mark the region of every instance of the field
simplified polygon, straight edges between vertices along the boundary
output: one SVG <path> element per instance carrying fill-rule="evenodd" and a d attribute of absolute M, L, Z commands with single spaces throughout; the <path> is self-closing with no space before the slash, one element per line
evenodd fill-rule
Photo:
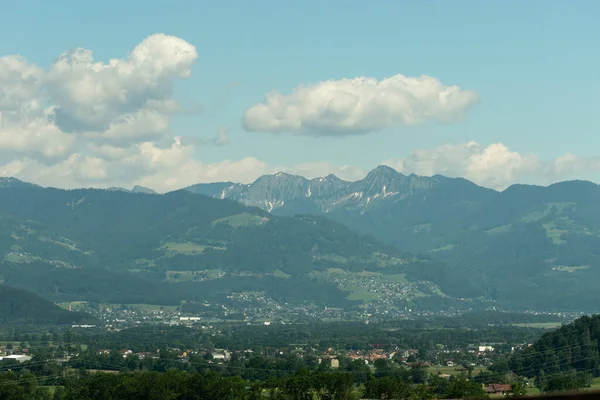
<path fill-rule="evenodd" d="M 216 279 L 220 278 L 224 275 L 224 271 L 217 269 L 209 269 L 211 270 L 189 271 L 166 271 L 166 280 L 170 282 L 202 281 Z"/>
<path fill-rule="evenodd" d="M 168 242 L 163 245 L 163 247 L 167 252 L 172 253 L 195 254 L 203 252 L 207 246 L 201 245 L 195 243 L 187 242 Z"/>
<path fill-rule="evenodd" d="M 259 225 L 268 222 L 268 218 L 244 212 L 239 214 L 234 215 L 213 221 L 212 224 L 213 226 L 217 224 L 225 223 L 235 228 L 244 226 Z"/>
<path fill-rule="evenodd" d="M 553 329 L 561 326 L 563 324 L 560 322 L 535 322 L 530 323 L 520 323 L 512 324 L 513 326 L 529 328 L 549 329 Z"/>
<path fill-rule="evenodd" d="M 460 366 L 454 366 L 450 367 L 446 366 L 432 366 L 427 369 L 428 373 L 438 375 L 436 374 L 449 375 L 457 375 L 465 371 L 460 371 Z M 486 367 L 475 367 L 472 373 L 474 377 L 481 372 L 488 370 Z"/>

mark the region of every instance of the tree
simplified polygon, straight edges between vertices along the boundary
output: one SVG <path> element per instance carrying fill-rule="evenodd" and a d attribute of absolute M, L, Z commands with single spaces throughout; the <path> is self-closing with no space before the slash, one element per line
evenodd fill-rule
<path fill-rule="evenodd" d="M 446 394 L 446 398 L 453 399 L 467 399 L 465 398 L 473 399 L 484 398 L 487 396 L 481 385 L 475 382 L 469 381 L 464 377 L 459 377 L 452 381 Z"/>
<path fill-rule="evenodd" d="M 412 393 L 410 395 L 410 400 L 424 400 L 433 399 L 434 397 L 430 391 L 430 388 L 426 385 L 417 385 L 414 389 Z"/>
<path fill-rule="evenodd" d="M 364 398 L 385 400 L 390 399 L 407 399 L 410 395 L 410 388 L 404 382 L 400 382 L 389 376 L 385 377 L 379 378 L 371 378 L 365 385 L 365 391 Z"/>
<path fill-rule="evenodd" d="M 282 390 L 292 400 L 313 400 L 314 386 L 313 378 L 308 370 L 300 370 L 299 372 L 285 380 Z"/>
<path fill-rule="evenodd" d="M 525 385 L 521 382 L 516 382 L 511 386 L 511 390 L 507 393 L 505 397 L 516 398 L 523 397 L 527 395 L 527 391 Z"/>
<path fill-rule="evenodd" d="M 345 373 L 320 373 L 315 378 L 315 386 L 318 397 L 322 400 L 339 400 L 348 399 L 353 390 L 353 379 L 352 375 Z"/>
<path fill-rule="evenodd" d="M 347 366 L 346 371 L 351 372 L 355 378 L 355 382 L 359 385 L 364 383 L 368 380 L 371 375 L 371 371 L 368 365 L 367 366 L 363 360 L 355 360 Z"/>
<path fill-rule="evenodd" d="M 413 366 L 411 369 L 411 378 L 413 383 L 416 384 L 425 384 L 427 379 L 427 369 L 422 367 L 417 366 Z"/>
<path fill-rule="evenodd" d="M 379 359 L 375 360 L 374 365 L 376 371 L 374 376 L 378 377 L 391 376 L 393 372 L 393 367 L 389 360 L 381 358 L 382 359 Z"/>

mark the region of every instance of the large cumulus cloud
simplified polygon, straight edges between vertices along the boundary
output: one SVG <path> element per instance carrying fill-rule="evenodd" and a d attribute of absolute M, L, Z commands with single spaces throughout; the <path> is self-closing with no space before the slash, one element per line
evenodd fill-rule
<path fill-rule="evenodd" d="M 247 130 L 274 133 L 290 133 L 319 136 L 362 134 L 380 131 L 389 127 L 401 125 L 416 125 L 430 120 L 445 123 L 459 121 L 478 100 L 477 94 L 469 90 L 464 90 L 457 86 L 446 86 L 437 79 L 429 76 L 409 77 L 399 74 L 379 81 L 375 78 L 361 77 L 352 79 L 330 80 L 311 85 L 300 85 L 289 96 L 273 91 L 267 94 L 263 103 L 254 105 L 245 112 L 244 125 Z"/>
<path fill-rule="evenodd" d="M 146 37 L 126 57 L 105 62 L 95 61 L 91 50 L 77 49 L 61 54 L 49 68 L 43 69 L 18 55 L 0 56 L 0 175 L 13 176 L 39 184 L 60 187 L 145 185 L 160 191 L 172 190 L 200 182 L 229 180 L 247 183 L 261 175 L 281 170 L 310 177 L 324 176 L 331 173 L 348 180 L 361 179 L 369 169 L 365 166 L 335 165 L 327 161 L 297 165 L 272 165 L 252 157 L 208 163 L 200 161 L 195 154 L 199 147 L 228 145 L 229 128 L 216 130 L 212 139 L 179 136 L 170 129 L 171 116 L 176 113 L 189 113 L 173 98 L 173 85 L 176 80 L 188 78 L 198 57 L 195 47 L 181 38 L 160 34 Z M 289 95 L 270 92 L 263 103 L 252 106 L 245 112 L 244 123 L 248 130 L 309 135 L 342 135 L 368 133 L 399 125 L 413 125 L 428 121 L 449 122 L 459 121 L 477 101 L 476 93 L 453 86 L 446 86 L 433 77 L 413 78 L 397 75 L 380 81 L 372 78 L 345 79 L 298 87 Z M 403 158 L 395 158 L 384 162 L 403 172 L 424 175 L 440 174 L 465 177 L 485 186 L 501 189 L 517 181 L 551 182 L 587 172 L 600 170 L 599 159 L 583 159 L 568 153 L 554 160 L 542 161 L 535 155 L 519 153 L 500 143 L 488 145 L 469 142 L 441 146 L 435 149 L 419 150 Z"/>
<path fill-rule="evenodd" d="M 189 77 L 198 55 L 194 46 L 180 38 L 156 33 L 144 39 L 124 58 L 111 60 L 106 63 L 95 61 L 91 50 L 80 48 L 61 54 L 47 70 L 30 63 L 20 54 L 0 57 L 0 174 L 12 175 L 43 184 L 64 187 L 93 185 L 102 186 L 143 182 L 167 189 L 173 185 L 207 179 L 203 174 L 214 175 L 215 166 L 206 165 L 194 160 L 193 153 L 196 145 L 226 145 L 228 141 L 227 130 L 222 129 L 216 133 L 213 140 L 189 144 L 170 131 L 170 118 L 174 113 L 187 112 L 173 97 L 173 84 L 175 80 Z M 224 163 L 224 170 L 242 170 L 249 160 Z M 178 178 L 187 172 L 186 179 Z"/>
<path fill-rule="evenodd" d="M 414 173 L 418 175 L 429 176 L 437 174 L 453 177 L 463 177 L 483 186 L 502 190 L 515 183 L 549 184 L 560 180 L 577 178 L 582 172 L 600 172 L 600 160 L 578 157 L 572 154 L 568 153 L 553 160 L 541 160 L 536 154 L 525 154 L 509 149 L 504 143 L 494 143 L 486 146 L 474 141 L 464 143 L 448 144 L 432 149 L 417 150 L 403 158 L 387 160 L 382 163 L 394 168 L 400 172 L 407 174 Z"/>

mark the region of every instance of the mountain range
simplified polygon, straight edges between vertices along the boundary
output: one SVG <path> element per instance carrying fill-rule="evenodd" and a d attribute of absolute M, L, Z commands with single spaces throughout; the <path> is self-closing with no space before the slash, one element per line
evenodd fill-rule
<path fill-rule="evenodd" d="M 184 190 L 158 195 L 119 190 L 84 189 L 66 190 L 47 188 L 7 179 L 0 189 L 0 277 L 5 285 L 23 288 L 57 302 L 78 301 L 118 304 L 145 304 L 185 305 L 189 308 L 207 301 L 229 302 L 233 293 L 259 293 L 280 304 L 297 304 L 353 308 L 370 301 L 391 302 L 387 292 L 373 293 L 365 285 L 405 289 L 397 291 L 396 307 L 418 306 L 437 297 L 444 298 L 433 306 L 461 302 L 444 295 L 430 277 L 431 273 L 442 278 L 446 273 L 441 266 L 425 257 L 417 257 L 367 235 L 357 234 L 343 225 L 320 216 L 281 217 L 272 215 L 261 209 L 244 205 L 232 200 L 222 200 L 190 193 Z"/>
<path fill-rule="evenodd" d="M 11 178 L 0 178 L 0 274 L 4 284 L 25 288 L 54 301 L 81 300 L 114 303 L 189 304 L 215 299 L 227 302 L 232 293 L 262 293 L 278 302 L 349 308 L 378 304 L 426 309 L 490 304 L 516 310 L 596 310 L 600 277 L 600 187 L 588 181 L 570 181 L 547 186 L 514 185 L 499 193 L 459 178 L 406 176 L 388 167 L 379 166 L 360 181 L 348 182 L 331 175 L 311 180 L 283 173 L 260 177 L 253 184 L 223 183 L 201 184 L 161 195 L 145 190 L 84 189 L 64 190 L 40 187 Z"/>
<path fill-rule="evenodd" d="M 410 252 L 429 256 L 446 264 L 451 274 L 458 274 L 462 278 L 446 281 L 433 276 L 433 280 L 448 294 L 461 297 L 482 297 L 496 300 L 514 308 L 563 309 L 593 308 L 598 298 L 595 288 L 600 281 L 600 186 L 586 181 L 561 182 L 546 187 L 529 185 L 514 185 L 500 192 L 479 186 L 464 179 L 441 176 L 426 177 L 402 174 L 387 166 L 379 166 L 361 180 L 354 182 L 344 181 L 332 175 L 322 178 L 311 179 L 280 173 L 261 177 L 249 185 L 226 182 L 189 186 L 186 190 L 222 199 L 233 199 L 244 204 L 260 207 L 274 215 L 310 214 L 323 216 Z"/>

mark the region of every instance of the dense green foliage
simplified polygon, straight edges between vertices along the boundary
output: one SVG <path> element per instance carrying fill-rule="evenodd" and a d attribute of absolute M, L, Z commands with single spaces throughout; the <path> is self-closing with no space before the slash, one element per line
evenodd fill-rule
<path fill-rule="evenodd" d="M 596 206 L 600 198 L 600 186 L 587 182 L 565 182 L 547 187 L 516 185 L 498 193 L 476 186 L 465 181 L 446 179 L 427 191 L 422 191 L 395 202 L 385 202 L 365 210 L 364 214 L 356 215 L 346 209 L 328 216 L 345 224 L 359 232 L 367 233 L 411 251 L 426 253 L 449 265 L 449 274 L 430 277 L 450 295 L 472 297 L 481 296 L 497 300 L 505 306 L 521 309 L 526 308 L 542 310 L 595 310 L 597 284 L 600 280 L 600 222 Z M 451 279 L 459 275 L 461 280 Z"/>
<path fill-rule="evenodd" d="M 118 191 L 87 189 L 69 191 L 20 185 L 0 189 L 0 272 L 6 284 L 22 287 L 56 301 L 83 300 L 112 303 L 178 304 L 183 300 L 223 299 L 233 291 L 265 292 L 268 296 L 282 302 L 309 303 L 338 307 L 350 306 L 357 303 L 346 299 L 349 293 L 341 291 L 335 284 L 314 278 L 311 273 L 337 265 L 335 260 L 346 259 L 345 270 L 359 272 L 365 270 L 394 274 L 402 272 L 415 279 L 429 263 L 418 260 L 370 237 L 356 234 L 344 226 L 321 217 L 275 217 L 257 208 L 246 207 L 233 201 L 223 201 L 182 191 L 159 195 Z M 205 271 L 217 271 L 209 276 Z"/>
<path fill-rule="evenodd" d="M 188 400 L 198 399 L 207 400 L 250 400 L 266 398 L 285 400 L 344 400 L 364 398 L 383 399 L 401 399 L 466 398 L 487 398 L 481 386 L 462 377 L 453 379 L 445 385 L 441 393 L 441 386 L 409 385 L 400 377 L 370 377 L 361 389 L 355 385 L 355 374 L 348 372 L 320 372 L 301 370 L 290 376 L 283 378 L 274 378 L 264 381 L 248 382 L 237 376 L 228 377 L 212 371 L 204 372 L 186 372 L 176 369 L 161 373 L 150 371 L 114 374 L 108 373 L 98 373 L 90 374 L 71 371 L 66 374 L 63 385 L 51 391 L 47 387 L 39 386 L 37 377 L 33 374 L 0 373 L 0 397 L 15 400 L 27 399 L 48 400 L 120 400 L 136 399 L 161 400 L 167 399 Z"/>
<path fill-rule="evenodd" d="M 12 325 L 21 324 L 28 325 L 57 325 L 79 323 L 97 323 L 92 317 L 86 314 L 66 311 L 51 302 L 25 290 L 0 285 L 0 323 L 4 325 Z"/>
<path fill-rule="evenodd" d="M 351 322 L 341 323 L 315 323 L 263 326 L 240 324 L 231 324 L 220 326 L 218 334 L 198 329 L 173 326 L 142 326 L 109 333 L 94 332 L 90 333 L 77 333 L 76 340 L 96 348 L 130 348 L 136 351 L 151 351 L 159 347 L 196 348 L 204 346 L 242 351 L 253 348 L 287 348 L 299 345 L 321 349 L 334 348 L 342 350 L 362 350 L 377 347 L 384 349 L 404 348 L 433 349 L 440 345 L 447 349 L 460 349 L 474 343 L 496 343 L 498 349 L 510 353 L 510 344 L 531 343 L 537 339 L 544 330 L 511 326 L 489 326 L 484 319 L 481 323 L 477 320 L 441 318 L 433 320 L 420 320 L 392 322 L 384 324 L 368 324 Z"/>
<path fill-rule="evenodd" d="M 202 398 L 257 399 L 261 398 L 286 399 L 427 399 L 484 398 L 483 384 L 512 384 L 511 398 L 525 393 L 523 376 L 532 378 L 514 365 L 515 360 L 527 360 L 527 350 L 514 356 L 510 363 L 505 362 L 515 344 L 536 341 L 542 330 L 510 326 L 514 323 L 539 320 L 540 316 L 489 312 L 477 312 L 454 318 L 441 317 L 376 324 L 342 323 L 322 323 L 266 326 L 224 325 L 210 329 L 161 326 L 145 326 L 113 332 L 74 330 L 61 333 L 54 328 L 51 332 L 28 332 L 22 329 L 6 329 L 0 333 L 0 342 L 28 346 L 34 359 L 22 364 L 4 364 L 0 366 L 0 398 L 32 399 L 84 399 L 171 398 L 175 399 Z M 539 373 L 534 383 L 543 391 L 571 390 L 589 386 L 592 375 L 584 367 L 580 370 L 568 368 Z M 560 331 L 570 337 L 586 336 L 586 329 L 590 328 L 590 338 L 595 337 L 594 318 L 581 319 L 550 334 L 546 334 L 529 349 L 544 349 L 560 356 L 559 338 L 553 335 Z M 407 359 L 400 355 L 372 360 L 366 365 L 364 360 L 349 358 L 353 350 L 376 350 L 389 351 L 400 349 L 419 349 Z M 484 356 L 495 363 L 487 368 L 472 366 L 482 357 L 465 350 L 470 343 L 494 343 L 495 352 Z M 444 365 L 450 359 L 463 370 L 444 377 L 423 366 L 410 364 L 411 359 Z M 332 368 L 326 359 L 331 347 L 337 349 L 338 368 Z M 218 361 L 212 355 L 229 348 L 231 359 Z M 502 325 L 490 328 L 488 321 L 496 319 Z"/>
<path fill-rule="evenodd" d="M 263 176 L 250 185 L 218 184 L 191 186 L 189 191 L 234 199 L 246 204 L 275 207 L 271 212 L 276 215 L 314 214 L 322 215 L 344 224 L 357 232 L 365 233 L 414 253 L 427 255 L 443 263 L 421 271 L 423 277 L 440 285 L 445 293 L 457 297 L 483 297 L 496 300 L 503 306 L 519 309 L 596 311 L 597 287 L 600 280 L 600 214 L 597 206 L 600 200 L 600 187 L 590 182 L 579 181 L 563 182 L 546 187 L 515 185 L 499 192 L 478 186 L 464 179 L 453 179 L 442 176 L 423 177 L 401 174 L 388 167 L 379 166 L 360 181 L 346 182 L 332 176 L 311 180 L 284 174 Z"/>
<path fill-rule="evenodd" d="M 532 346 L 514 355 L 510 362 L 510 368 L 518 374 L 531 377 L 536 376 L 543 385 L 553 385 L 552 377 L 560 375 L 567 373 L 573 373 L 573 382 L 589 379 L 584 375 L 576 375 L 576 371 L 589 373 L 595 377 L 600 376 L 600 355 L 599 351 L 600 333 L 600 315 L 595 315 L 591 317 L 585 316 L 578 319 L 572 323 L 554 331 L 545 334 Z"/>

